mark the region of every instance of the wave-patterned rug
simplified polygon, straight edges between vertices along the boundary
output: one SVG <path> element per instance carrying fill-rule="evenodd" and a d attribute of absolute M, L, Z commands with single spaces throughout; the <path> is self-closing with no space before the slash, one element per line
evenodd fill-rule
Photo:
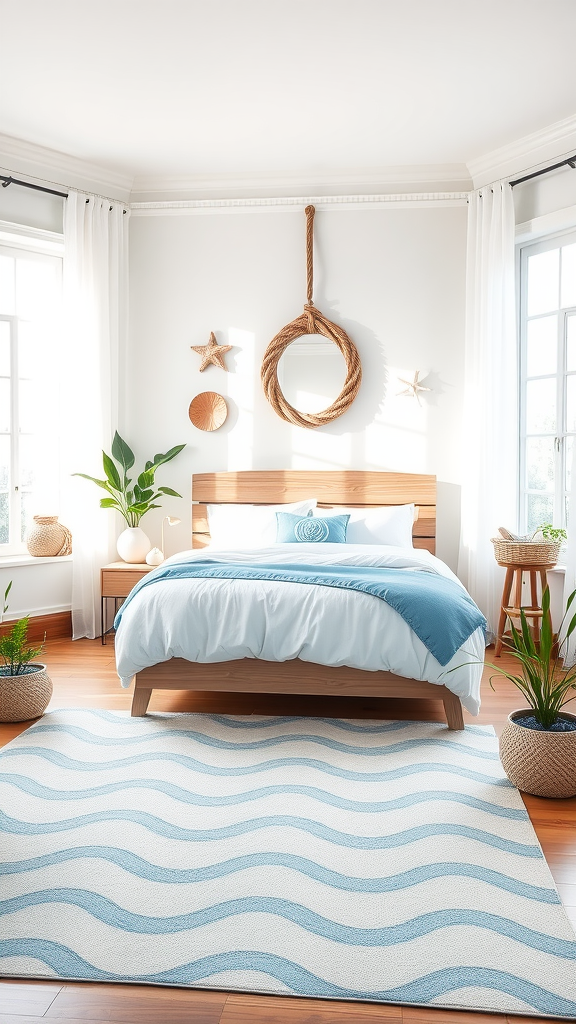
<path fill-rule="evenodd" d="M 228 717 L 213 715 L 155 715 L 135 720 L 122 713 L 75 709 L 48 714 L 0 752 L 0 972 L 3 976 L 140 982 L 576 1018 L 576 943 L 520 796 L 503 775 L 492 728 L 475 726 L 456 734 L 440 724 L 359 722 L 323 719 Z"/>

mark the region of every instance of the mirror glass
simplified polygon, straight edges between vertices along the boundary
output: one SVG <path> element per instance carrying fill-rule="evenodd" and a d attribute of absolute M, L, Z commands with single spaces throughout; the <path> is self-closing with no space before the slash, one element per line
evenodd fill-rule
<path fill-rule="evenodd" d="M 325 410 L 339 397 L 346 380 L 346 365 L 343 355 L 335 344 L 321 335 L 303 335 L 290 344 L 279 359 L 277 373 L 281 390 L 288 402 L 298 411 L 304 413 L 316 413 Z"/>

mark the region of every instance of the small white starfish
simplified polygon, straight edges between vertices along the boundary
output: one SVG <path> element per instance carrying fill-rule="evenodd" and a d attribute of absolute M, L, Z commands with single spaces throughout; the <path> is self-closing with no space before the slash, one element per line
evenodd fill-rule
<path fill-rule="evenodd" d="M 432 389 L 423 386 L 419 382 L 420 371 L 416 371 L 414 377 L 414 381 L 408 381 L 402 378 L 398 378 L 400 382 L 406 384 L 407 386 L 405 390 L 398 393 L 398 396 L 408 396 L 415 397 L 420 405 L 421 405 L 418 393 L 420 391 L 430 392 Z"/>

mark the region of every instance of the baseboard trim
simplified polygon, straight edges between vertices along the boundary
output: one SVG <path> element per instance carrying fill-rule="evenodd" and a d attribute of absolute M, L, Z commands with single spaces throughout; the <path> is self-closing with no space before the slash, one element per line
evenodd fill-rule
<path fill-rule="evenodd" d="M 30 617 L 28 633 L 28 639 L 34 643 L 43 641 L 44 637 L 48 640 L 72 638 L 72 625 L 71 610 L 49 614 L 39 615 Z M 0 625 L 0 636 L 5 635 L 17 619 L 3 621 Z"/>

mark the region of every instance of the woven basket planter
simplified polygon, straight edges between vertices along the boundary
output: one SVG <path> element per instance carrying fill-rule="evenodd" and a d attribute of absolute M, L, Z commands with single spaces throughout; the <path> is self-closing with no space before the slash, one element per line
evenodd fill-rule
<path fill-rule="evenodd" d="M 509 779 L 519 790 L 533 795 L 556 798 L 568 798 L 576 795 L 576 731 L 564 732 L 536 731 L 518 724 L 517 720 L 526 714 L 526 709 L 511 713 L 500 738 L 500 755 L 503 767 Z M 564 716 L 576 721 L 576 716 L 563 712 Z"/>
<path fill-rule="evenodd" d="M 528 565 L 532 566 L 545 565 L 553 565 L 557 563 L 562 542 L 530 541 L 511 541 L 500 538 L 492 538 L 496 561 L 501 565 Z"/>
<path fill-rule="evenodd" d="M 28 666 L 32 671 L 14 676 L 4 674 L 0 668 L 0 722 L 14 722 L 25 721 L 40 717 L 44 713 L 52 695 L 52 682 L 46 670 L 46 665 L 35 664 Z"/>

